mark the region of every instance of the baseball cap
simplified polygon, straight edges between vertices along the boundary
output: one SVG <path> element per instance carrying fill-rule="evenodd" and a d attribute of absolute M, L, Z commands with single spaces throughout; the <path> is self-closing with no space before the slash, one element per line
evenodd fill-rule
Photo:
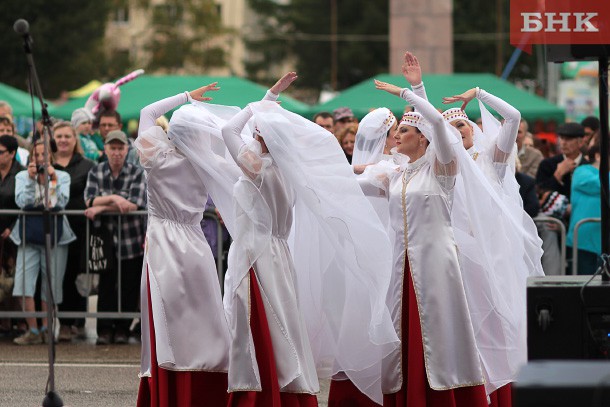
<path fill-rule="evenodd" d="M 123 131 L 119 130 L 113 130 L 106 135 L 105 144 L 108 144 L 113 141 L 118 141 L 124 144 L 128 143 L 126 134 Z"/>

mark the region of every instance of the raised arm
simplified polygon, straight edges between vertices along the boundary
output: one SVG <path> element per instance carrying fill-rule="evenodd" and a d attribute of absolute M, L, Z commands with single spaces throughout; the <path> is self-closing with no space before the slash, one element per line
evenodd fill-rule
<path fill-rule="evenodd" d="M 229 152 L 235 161 L 241 167 L 240 161 L 238 159 L 239 154 L 241 149 L 245 144 L 240 135 L 247 122 L 253 115 L 250 106 L 247 106 L 238 113 L 228 122 L 222 127 L 222 136 Z"/>
<path fill-rule="evenodd" d="M 412 90 L 415 94 L 423 99 L 427 100 L 427 96 L 424 85 L 422 80 L 422 76 L 421 67 L 418 60 L 416 56 L 410 52 L 406 52 L 404 57 L 404 61 L 402 67 L 402 71 L 405 78 L 411 86 Z"/>
<path fill-rule="evenodd" d="M 212 100 L 212 98 L 204 96 L 206 92 L 220 90 L 216 82 L 210 84 L 189 92 L 181 93 L 171 97 L 166 98 L 151 104 L 142 109 L 140 113 L 139 134 L 141 134 L 150 128 L 155 125 L 156 119 L 171 110 L 191 100 L 204 101 Z"/>
<path fill-rule="evenodd" d="M 455 138 L 449 134 L 449 133 L 442 115 L 426 100 L 418 96 L 413 92 L 406 88 L 401 91 L 400 96 L 414 106 L 415 108 L 433 128 L 433 134 L 425 136 L 434 137 L 435 147 L 435 153 L 440 164 L 445 165 L 450 163 L 455 160 L 455 154 L 452 145 L 455 141 Z"/>
<path fill-rule="evenodd" d="M 501 127 L 496 142 L 496 148 L 494 152 L 494 162 L 505 163 L 510 155 L 516 142 L 517 135 L 521 117 L 520 112 L 508 103 L 497 97 L 477 87 L 469 90 L 459 95 L 443 98 L 443 103 L 447 104 L 461 101 L 462 105 L 461 109 L 465 110 L 466 106 L 472 99 L 476 98 L 488 105 L 498 112 L 504 119 L 504 123 Z"/>
<path fill-rule="evenodd" d="M 494 154 L 494 161 L 499 162 L 506 162 L 515 145 L 521 118 L 520 112 L 515 108 L 503 100 L 489 93 L 482 89 L 477 88 L 476 98 L 488 105 L 504 118 L 504 122 L 500 129 L 496 144 L 496 150 Z"/>
<path fill-rule="evenodd" d="M 454 151 L 452 145 L 457 140 L 449 132 L 442 116 L 429 102 L 416 95 L 410 90 L 406 88 L 402 89 L 394 85 L 375 80 L 375 84 L 376 88 L 401 97 L 415 107 L 416 109 L 432 127 L 432 134 L 424 134 L 429 141 L 434 141 L 436 158 L 435 172 L 437 176 L 454 176 L 457 172 L 457 163 Z"/>
<path fill-rule="evenodd" d="M 247 106 L 231 119 L 222 129 L 222 136 L 229 152 L 235 161 L 250 178 L 255 178 L 262 165 L 260 157 L 253 154 L 248 154 L 240 159 L 240 152 L 245 144 L 240 135 L 248 120 L 252 117 L 253 113 L 250 107 Z M 297 75 L 293 72 L 289 72 L 277 81 L 266 93 L 263 100 L 276 101 L 281 92 L 288 88 L 293 81 L 297 79 Z"/>

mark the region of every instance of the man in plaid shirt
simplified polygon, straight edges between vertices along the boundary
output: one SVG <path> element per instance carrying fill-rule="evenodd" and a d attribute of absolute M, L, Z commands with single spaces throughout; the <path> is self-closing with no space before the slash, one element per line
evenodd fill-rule
<path fill-rule="evenodd" d="M 98 312 L 116 312 L 118 301 L 118 261 L 120 257 L 121 275 L 121 312 L 137 312 L 143 255 L 145 221 L 139 216 L 123 216 L 121 222 L 119 246 L 119 222 L 116 216 L 95 217 L 102 212 L 115 212 L 126 213 L 146 208 L 146 190 L 145 177 L 142 169 L 125 161 L 128 151 L 128 142 L 125 133 L 119 130 L 113 130 L 106 136 L 104 148 L 108 160 L 93 167 L 89 172 L 84 197 L 87 208 L 85 214 L 89 219 L 94 220 L 96 228 L 103 224 L 111 230 L 116 250 L 116 266 L 112 272 L 100 273 L 98 292 Z M 127 336 L 130 323 L 129 319 L 99 319 L 97 323 L 98 344 L 127 343 Z"/>

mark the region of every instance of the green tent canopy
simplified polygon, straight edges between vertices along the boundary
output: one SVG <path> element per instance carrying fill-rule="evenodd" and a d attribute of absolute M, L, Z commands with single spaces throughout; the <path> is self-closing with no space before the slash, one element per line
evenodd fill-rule
<path fill-rule="evenodd" d="M 18 89 L 2 83 L 0 83 L 0 100 L 8 102 L 13 107 L 13 115 L 16 117 L 24 116 L 31 117 L 32 113 L 32 102 L 29 93 L 22 91 Z M 35 115 L 37 118 L 41 116 L 41 108 L 38 100 L 36 97 L 34 107 L 35 111 Z M 46 102 L 50 110 L 53 106 L 47 101 Z"/>
<path fill-rule="evenodd" d="M 142 108 L 154 102 L 177 94 L 186 91 L 190 91 L 216 81 L 221 90 L 207 93 L 213 99 L 210 103 L 225 105 L 244 107 L 249 103 L 262 99 L 267 89 L 260 85 L 238 77 L 210 76 L 156 76 L 144 75 L 120 87 L 121 99 L 117 109 L 124 120 L 138 119 Z M 50 110 L 51 115 L 61 118 L 70 119 L 72 113 L 75 109 L 83 107 L 89 96 L 85 96 L 70 101 L 62 105 Z M 281 95 L 279 99 L 285 109 L 304 115 L 308 113 L 309 106 L 287 96 Z"/>
<path fill-rule="evenodd" d="M 436 107 L 443 110 L 453 107 L 460 107 L 460 104 L 442 105 L 442 97 L 460 94 L 469 89 L 478 86 L 501 98 L 511 104 L 521 112 L 523 118 L 532 121 L 537 119 L 554 120 L 560 123 L 564 121 L 565 115 L 564 110 L 540 97 L 531 94 L 491 74 L 459 74 L 437 75 L 424 75 L 423 79 L 428 97 L 432 104 Z M 398 118 L 403 114 L 406 102 L 395 96 L 375 89 L 374 78 L 401 87 L 408 87 L 407 81 L 400 75 L 381 74 L 373 78 L 366 80 L 345 90 L 341 94 L 327 102 L 312 107 L 311 112 L 326 111 L 330 112 L 339 107 L 345 106 L 350 107 L 356 116 L 361 119 L 372 109 L 380 107 L 388 107 Z M 474 101 L 467 106 L 466 111 L 471 118 L 480 117 L 478 103 Z"/>

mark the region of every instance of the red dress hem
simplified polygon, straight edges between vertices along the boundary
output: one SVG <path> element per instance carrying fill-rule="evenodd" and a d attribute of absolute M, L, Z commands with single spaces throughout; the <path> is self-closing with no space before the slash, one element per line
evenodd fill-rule
<path fill-rule="evenodd" d="M 262 391 L 240 391 L 229 393 L 229 401 L 228 406 L 233 407 L 317 407 L 317 397 L 311 394 L 301 393 L 290 393 L 280 392 L 278 381 L 272 342 L 262 298 L 254 270 L 250 269 L 249 273 L 250 281 L 251 314 L 250 321 L 250 327 L 252 334 L 261 383 Z"/>
<path fill-rule="evenodd" d="M 403 334 L 402 343 L 402 353 L 403 381 L 401 389 L 395 393 L 384 395 L 384 407 L 401 407 L 406 406 L 429 407 L 488 407 L 486 392 L 483 385 L 471 386 L 439 391 L 431 389 L 428 382 L 424 360 L 422 334 L 417 302 L 408 259 L 405 263 L 403 286 L 401 330 Z"/>
<path fill-rule="evenodd" d="M 227 391 L 228 383 L 227 373 L 198 371 L 172 371 L 159 367 L 157 363 L 155 334 L 149 280 L 147 276 L 148 310 L 150 323 L 151 369 L 151 377 L 142 377 L 140 381 L 137 402 L 137 407 L 213 407 L 226 406 L 228 395 Z"/>

